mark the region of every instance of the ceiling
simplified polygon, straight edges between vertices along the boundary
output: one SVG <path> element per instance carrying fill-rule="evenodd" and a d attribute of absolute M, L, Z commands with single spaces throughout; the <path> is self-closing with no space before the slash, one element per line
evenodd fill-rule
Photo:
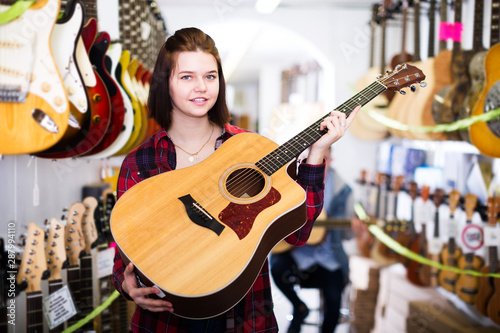
<path fill-rule="evenodd" d="M 219 22 L 213 26 L 203 29 L 215 39 L 224 65 L 224 71 L 229 83 L 240 83 L 257 82 L 259 73 L 263 66 L 275 64 L 286 64 L 292 66 L 314 58 L 310 51 L 312 47 L 303 43 L 297 42 L 301 37 L 294 33 L 277 25 L 270 24 L 266 25 L 241 20 L 236 22 L 230 22 L 225 26 Z M 200 10 L 205 11 L 217 5 L 229 5 L 253 10 L 255 0 L 165 0 L 156 0 L 164 15 L 168 28 L 173 29 L 169 24 L 168 9 L 177 8 L 187 8 L 191 10 Z M 374 0 L 282 0 L 279 8 L 323 8 L 327 7 L 366 8 L 372 4 Z M 231 32 L 238 32 L 232 35 Z"/>

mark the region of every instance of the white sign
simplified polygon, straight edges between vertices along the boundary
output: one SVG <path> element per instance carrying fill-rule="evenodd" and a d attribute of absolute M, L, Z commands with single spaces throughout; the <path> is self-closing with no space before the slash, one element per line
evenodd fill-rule
<path fill-rule="evenodd" d="M 107 250 L 101 251 L 97 253 L 97 270 L 98 278 L 100 278 L 108 276 L 112 274 L 114 259 L 115 249 L 113 248 L 108 248 Z"/>
<path fill-rule="evenodd" d="M 51 330 L 52 329 L 58 326 L 66 321 L 77 313 L 77 312 L 70 294 L 70 292 L 67 286 L 65 286 L 53 293 L 43 299 L 43 308 L 46 320 Z"/>

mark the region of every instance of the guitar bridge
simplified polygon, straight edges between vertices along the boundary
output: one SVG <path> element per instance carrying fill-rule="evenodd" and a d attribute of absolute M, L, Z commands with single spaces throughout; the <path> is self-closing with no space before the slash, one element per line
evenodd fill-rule
<path fill-rule="evenodd" d="M 194 223 L 206 228 L 210 229 L 218 235 L 221 234 L 225 227 L 214 218 L 197 202 L 189 194 L 178 198 L 184 204 L 187 213 L 189 217 Z"/>

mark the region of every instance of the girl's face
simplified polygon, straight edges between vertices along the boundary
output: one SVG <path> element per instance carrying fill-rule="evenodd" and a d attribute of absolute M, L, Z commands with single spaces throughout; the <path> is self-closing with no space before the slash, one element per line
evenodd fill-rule
<path fill-rule="evenodd" d="M 173 107 L 173 116 L 191 117 L 196 118 L 204 117 L 213 106 L 218 98 L 219 88 L 219 80 L 216 59 L 210 54 L 199 51 L 197 52 L 181 52 L 176 56 L 177 60 L 172 72 L 170 79 L 170 87 L 169 91 Z"/>

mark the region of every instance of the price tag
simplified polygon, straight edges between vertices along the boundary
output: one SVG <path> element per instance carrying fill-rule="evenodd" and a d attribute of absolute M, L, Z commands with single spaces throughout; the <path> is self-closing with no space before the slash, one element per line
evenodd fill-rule
<path fill-rule="evenodd" d="M 98 252 L 97 255 L 97 268 L 98 278 L 100 278 L 108 276 L 112 274 L 113 269 L 114 259 L 115 250 L 114 248 L 110 248 L 103 251 Z"/>
<path fill-rule="evenodd" d="M 445 227 L 446 234 L 448 238 L 456 238 L 458 234 L 457 221 L 454 219 L 450 218 L 446 220 Z"/>
<path fill-rule="evenodd" d="M 43 299 L 43 308 L 46 320 L 51 330 L 52 329 L 63 323 L 76 314 L 77 312 L 70 294 L 70 292 L 67 286 L 65 286 L 53 293 Z"/>
<path fill-rule="evenodd" d="M 500 242 L 500 228 L 495 227 L 491 226 L 485 226 L 484 229 L 484 246 L 499 246 Z"/>
<path fill-rule="evenodd" d="M 428 253 L 432 255 L 438 255 L 440 254 L 443 247 L 443 243 L 441 239 L 439 238 L 432 238 L 428 240 Z"/>

